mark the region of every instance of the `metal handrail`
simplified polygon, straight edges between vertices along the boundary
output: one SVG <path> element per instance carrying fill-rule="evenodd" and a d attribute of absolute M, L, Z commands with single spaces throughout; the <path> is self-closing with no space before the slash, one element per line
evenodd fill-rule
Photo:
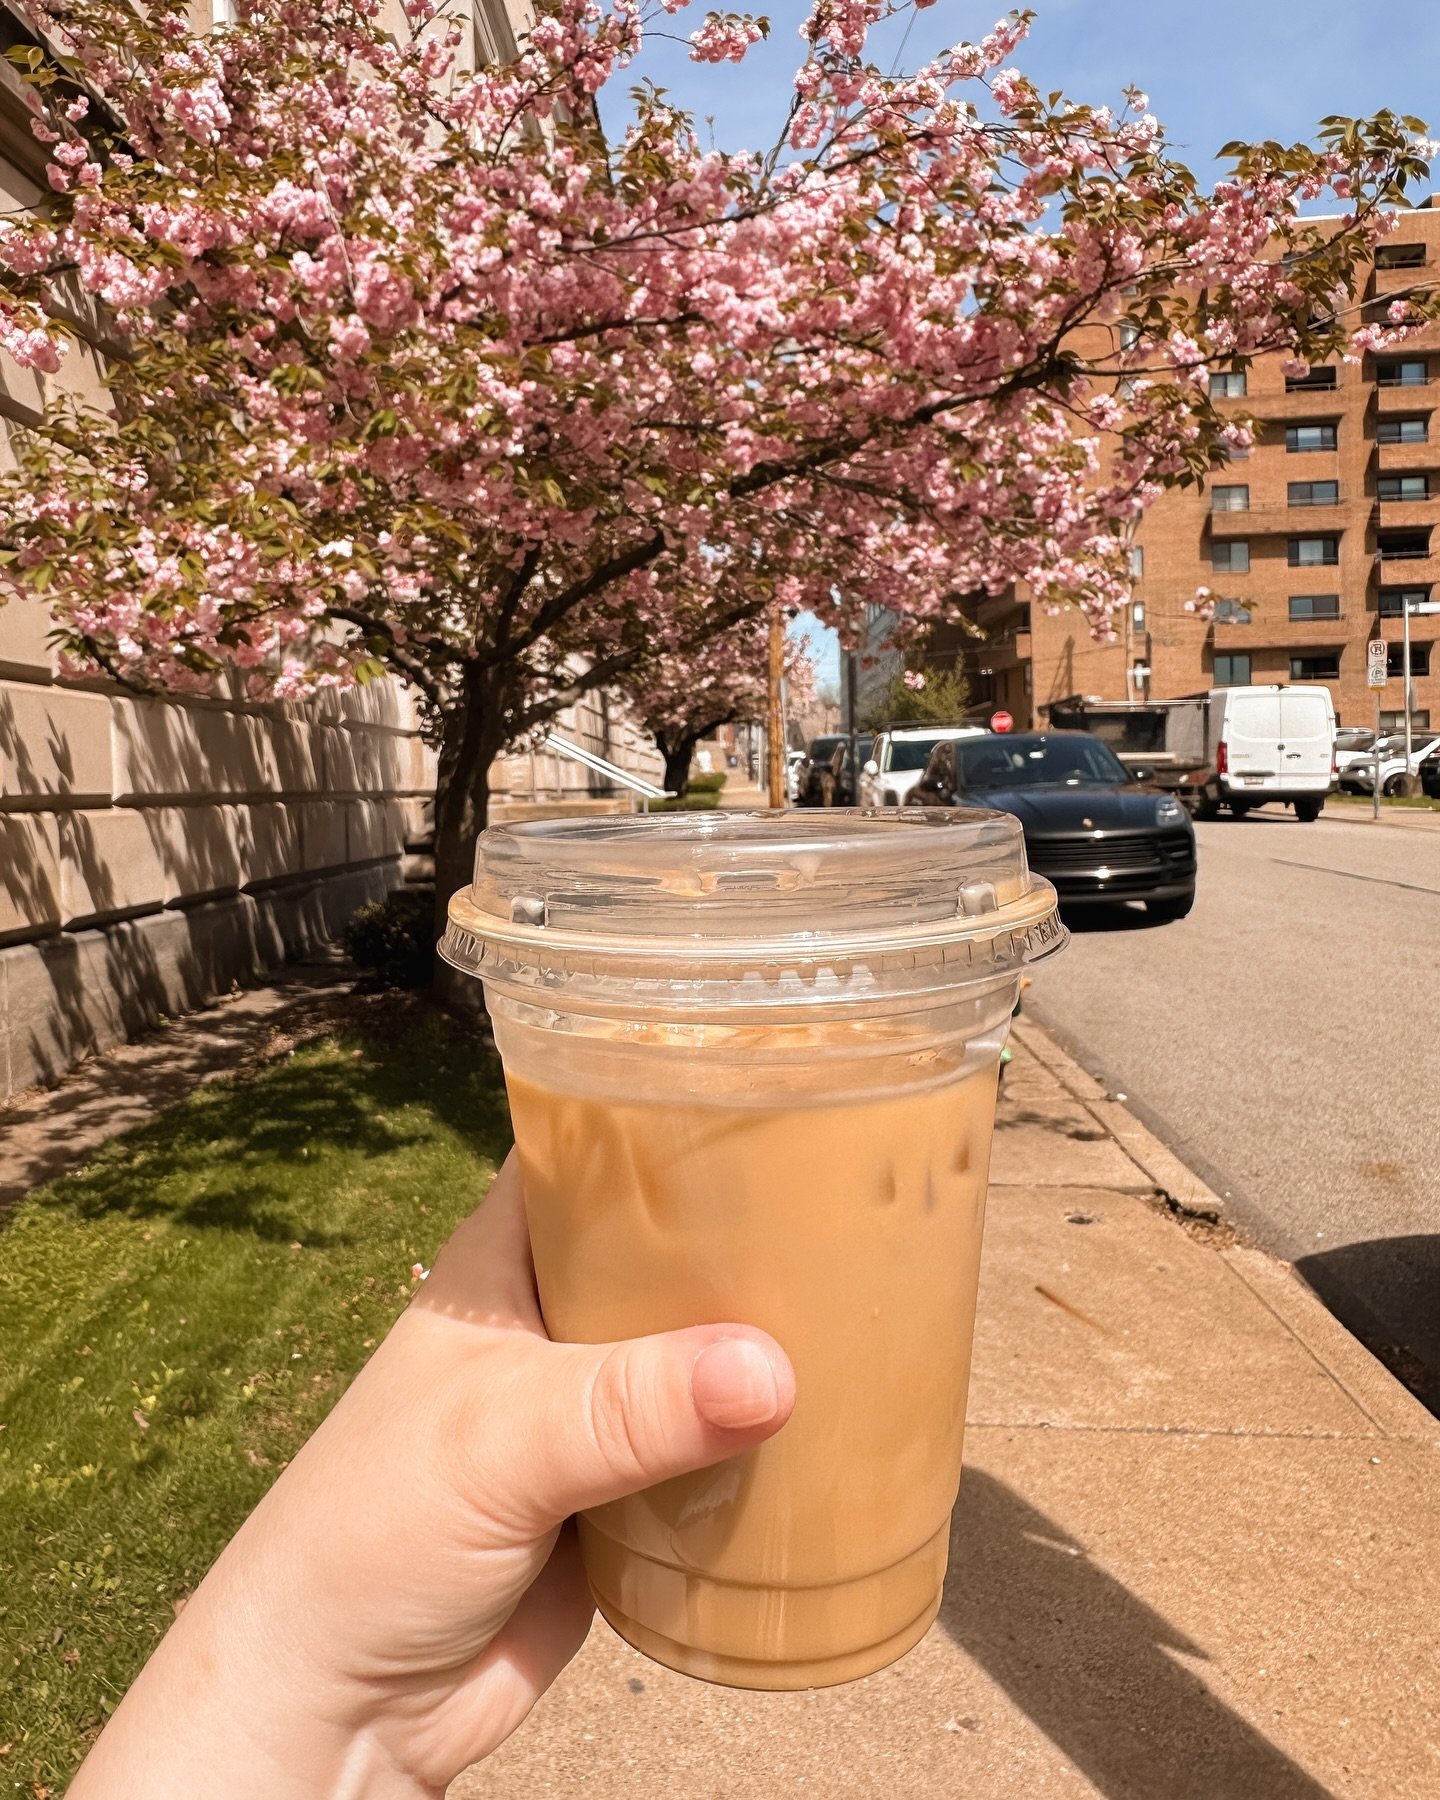
<path fill-rule="evenodd" d="M 657 786 L 627 771 L 552 731 L 543 740 L 542 747 L 574 760 L 604 776 L 610 781 L 626 788 L 647 800 L 675 798 L 672 791 Z"/>

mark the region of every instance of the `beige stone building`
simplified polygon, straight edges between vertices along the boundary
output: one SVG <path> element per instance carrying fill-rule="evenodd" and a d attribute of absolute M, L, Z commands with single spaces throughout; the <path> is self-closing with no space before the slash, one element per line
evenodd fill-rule
<path fill-rule="evenodd" d="M 1074 693 L 1117 699 L 1167 698 L 1231 683 L 1316 682 L 1329 687 L 1342 723 L 1372 724 L 1375 700 L 1366 683 L 1366 642 L 1378 634 L 1390 647 L 1391 683 L 1381 695 L 1382 724 L 1402 724 L 1402 607 L 1411 608 L 1414 725 L 1440 725 L 1440 615 L 1413 611 L 1440 596 L 1440 329 L 1430 328 L 1392 351 L 1286 378 L 1276 355 L 1211 380 L 1223 410 L 1253 413 L 1259 426 L 1255 447 L 1197 490 L 1168 492 L 1146 513 L 1134 549 L 1134 597 L 1115 645 L 1096 645 L 1079 613 L 1049 614 L 1017 595 L 971 601 L 965 609 L 986 635 L 965 651 L 977 700 L 1038 724 L 1044 703 Z M 1380 251 L 1364 290 L 1364 319 L 1379 321 L 1396 294 L 1440 280 L 1440 212 L 1433 204 L 1406 214 Z M 1219 600 L 1213 622 L 1185 610 L 1202 584 Z"/>
<path fill-rule="evenodd" d="M 197 1004 L 332 935 L 356 907 L 400 883 L 407 851 L 424 850 L 435 771 L 407 692 L 389 680 L 314 704 L 255 704 L 235 690 L 220 699 L 138 700 L 104 683 L 58 681 L 43 607 L 0 604 L 0 1098 L 55 1077 L 83 1056 Z M 0 59 L 0 208 L 33 205 L 44 193 L 44 158 L 30 131 L 14 66 Z M 584 766 L 553 756 L 523 753 L 501 760 L 493 783 L 511 806 L 590 798 L 610 792 Z M 650 774 L 662 767 L 657 752 L 602 694 L 558 722 L 558 729 L 610 759 Z M 14 431 L 39 418 L 48 380 L 0 359 L 0 460 Z M 479 59 L 507 57 L 525 15 L 494 0 L 476 0 L 472 51 Z M 63 380 L 100 395 L 102 359 L 98 335 L 88 348 L 67 358 Z M 19 19 L 0 3 L 0 51 L 29 40 Z"/>

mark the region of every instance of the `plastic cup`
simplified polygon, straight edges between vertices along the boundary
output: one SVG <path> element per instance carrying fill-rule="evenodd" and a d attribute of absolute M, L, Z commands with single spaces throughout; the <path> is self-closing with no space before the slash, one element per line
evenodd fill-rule
<path fill-rule="evenodd" d="M 1051 886 L 1028 872 L 1020 827 L 1012 816 L 968 809 L 571 819 L 502 826 L 480 836 L 472 886 L 453 897 L 442 955 L 480 977 L 506 1073 L 543 1315 L 553 1338 L 594 1343 L 703 1323 L 739 1321 L 768 1330 L 789 1352 L 798 1380 L 793 1418 L 762 1448 L 583 1515 L 579 1524 L 587 1573 L 601 1613 L 636 1649 L 681 1672 L 734 1686 L 790 1690 L 850 1680 L 893 1662 L 921 1637 L 938 1611 L 956 1497 L 998 1067 L 1024 964 L 1065 942 Z"/>

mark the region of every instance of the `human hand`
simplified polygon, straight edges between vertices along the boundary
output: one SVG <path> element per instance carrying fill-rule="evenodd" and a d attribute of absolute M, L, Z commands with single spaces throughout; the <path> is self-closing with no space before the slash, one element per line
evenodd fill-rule
<path fill-rule="evenodd" d="M 521 1721 L 583 1643 L 594 1613 L 568 1516 L 753 1447 L 783 1426 L 794 1401 L 794 1377 L 783 1351 L 764 1333 L 737 1325 L 708 1325 L 610 1346 L 559 1345 L 546 1338 L 537 1303 L 517 1168 L 510 1158 L 481 1207 L 457 1229 L 414 1299 L 348 1391 L 227 1547 L 129 1692 L 69 1791 L 73 1800 L 228 1800 L 229 1795 L 366 1800 L 439 1796 L 463 1768 L 490 1753 Z"/>

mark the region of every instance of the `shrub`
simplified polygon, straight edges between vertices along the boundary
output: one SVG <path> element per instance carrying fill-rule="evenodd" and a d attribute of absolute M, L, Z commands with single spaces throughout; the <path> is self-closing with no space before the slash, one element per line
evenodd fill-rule
<path fill-rule="evenodd" d="M 698 773 L 689 778 L 686 788 L 686 797 L 712 792 L 718 794 L 725 784 L 727 777 L 725 771 L 715 771 L 708 773 Z"/>
<path fill-rule="evenodd" d="M 365 904 L 354 913 L 342 932 L 343 947 L 357 966 L 374 974 L 382 985 L 401 988 L 426 986 L 432 978 L 434 966 L 434 891 L 426 887 L 408 887 L 395 890 L 382 901 Z"/>

